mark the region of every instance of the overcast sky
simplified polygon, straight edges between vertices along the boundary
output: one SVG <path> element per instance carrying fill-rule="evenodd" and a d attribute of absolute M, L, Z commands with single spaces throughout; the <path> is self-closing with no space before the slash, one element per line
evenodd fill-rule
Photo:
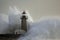
<path fill-rule="evenodd" d="M 29 11 L 31 15 L 35 21 L 40 19 L 41 17 L 46 16 L 60 16 L 60 0 L 0 0 L 0 13 L 6 13 L 7 14 L 9 7 L 10 6 L 15 6 L 20 10 L 29 10 Z"/>

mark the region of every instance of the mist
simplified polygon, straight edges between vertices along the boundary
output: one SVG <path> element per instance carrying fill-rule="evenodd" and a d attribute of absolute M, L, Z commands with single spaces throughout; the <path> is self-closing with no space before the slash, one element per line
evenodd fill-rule
<path fill-rule="evenodd" d="M 25 34 L 26 35 L 21 37 L 17 40 L 60 40 L 60 30 L 59 32 L 60 28 L 60 18 L 55 16 L 56 17 L 45 17 L 44 19 L 44 17 L 39 20 L 41 21 L 36 22 L 29 26 L 31 27 L 29 31 Z"/>

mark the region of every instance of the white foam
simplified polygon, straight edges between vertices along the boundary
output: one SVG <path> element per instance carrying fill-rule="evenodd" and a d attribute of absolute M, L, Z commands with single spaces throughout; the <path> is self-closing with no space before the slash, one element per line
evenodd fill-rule
<path fill-rule="evenodd" d="M 52 19 L 52 16 L 50 20 L 49 18 L 44 20 L 43 20 L 39 22 L 33 23 L 35 24 L 30 25 L 31 27 L 28 33 L 26 33 L 28 34 L 24 36 L 19 38 L 18 40 L 59 40 L 60 38 L 60 30 L 59 32 L 60 28 L 60 19 L 59 21 L 60 17 L 59 19 L 54 18 L 56 19 Z M 48 19 L 49 19 L 49 20 L 48 21 Z"/>

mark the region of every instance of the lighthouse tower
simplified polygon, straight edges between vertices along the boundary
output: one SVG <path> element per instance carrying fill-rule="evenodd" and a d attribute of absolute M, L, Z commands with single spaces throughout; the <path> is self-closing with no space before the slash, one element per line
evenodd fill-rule
<path fill-rule="evenodd" d="M 27 18 L 25 14 L 26 14 L 25 11 L 22 13 L 21 22 L 21 29 L 25 31 L 26 33 L 27 31 Z"/>

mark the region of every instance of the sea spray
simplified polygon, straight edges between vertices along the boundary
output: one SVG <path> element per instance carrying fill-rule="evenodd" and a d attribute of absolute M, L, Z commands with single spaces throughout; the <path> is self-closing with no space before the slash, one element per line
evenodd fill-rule
<path fill-rule="evenodd" d="M 19 11 L 15 6 L 13 7 L 9 7 L 9 24 L 11 28 L 11 30 L 14 30 L 19 29 L 20 31 L 21 25 L 21 19 L 23 11 Z M 32 22 L 33 24 L 33 20 L 31 16 L 28 12 L 29 11 L 24 11 L 27 13 L 25 14 L 27 18 L 27 25 L 29 30 L 30 26 L 29 26 Z"/>
<path fill-rule="evenodd" d="M 25 36 L 19 38 L 18 40 L 59 40 L 60 38 L 60 30 L 59 32 L 60 28 L 60 20 L 58 16 L 58 19 L 54 18 L 50 17 L 52 18 L 44 19 L 46 20 L 42 20 L 39 22 L 33 23 L 31 26 L 30 24 L 31 28 L 29 31 L 30 32 L 27 32 Z"/>
<path fill-rule="evenodd" d="M 7 33 L 9 24 L 8 17 L 8 15 L 2 14 L 0 14 L 0 34 L 3 34 Z"/>

